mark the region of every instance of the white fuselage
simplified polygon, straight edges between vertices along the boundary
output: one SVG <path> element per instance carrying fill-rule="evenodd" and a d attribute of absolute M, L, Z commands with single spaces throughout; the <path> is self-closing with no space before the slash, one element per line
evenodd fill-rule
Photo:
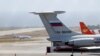
<path fill-rule="evenodd" d="M 80 35 L 72 36 L 70 40 L 69 39 L 69 44 L 72 45 L 81 47 L 90 46 L 100 46 L 100 34 L 96 35 Z"/>
<path fill-rule="evenodd" d="M 21 35 L 23 34 L 20 35 L 16 34 L 12 35 L 16 38 L 25 39 L 26 38 L 28 39 L 33 38 L 31 36 L 27 35 Z"/>

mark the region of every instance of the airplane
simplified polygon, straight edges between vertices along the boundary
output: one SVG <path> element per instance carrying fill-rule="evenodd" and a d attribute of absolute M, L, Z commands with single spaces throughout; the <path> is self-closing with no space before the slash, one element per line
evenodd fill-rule
<path fill-rule="evenodd" d="M 84 22 L 80 22 L 80 29 L 83 35 L 84 34 L 97 34 L 92 30 L 91 30 L 86 26 Z"/>
<path fill-rule="evenodd" d="M 47 53 L 50 53 L 56 51 L 56 50 L 65 49 L 65 48 L 70 49 L 71 47 L 72 52 L 71 56 L 73 56 L 73 52 L 75 52 L 72 50 L 77 49 L 82 50 L 81 46 L 82 47 L 87 47 L 96 46 L 100 46 L 100 35 L 99 34 L 97 35 L 85 35 L 78 33 L 75 32 L 71 30 L 60 21 L 57 17 L 58 13 L 59 14 L 65 13 L 65 11 L 46 11 L 42 12 L 30 12 L 32 13 L 40 16 L 41 19 L 47 31 L 50 38 L 46 39 L 50 41 L 51 41 L 51 47 L 47 47 Z"/>
<path fill-rule="evenodd" d="M 12 36 L 15 38 L 24 39 L 31 39 L 32 37 L 28 35 L 18 34 L 14 34 L 13 32 Z"/>

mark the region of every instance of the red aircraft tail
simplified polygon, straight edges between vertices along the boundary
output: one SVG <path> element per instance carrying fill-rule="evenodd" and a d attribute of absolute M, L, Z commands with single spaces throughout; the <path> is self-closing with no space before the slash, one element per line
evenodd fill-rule
<path fill-rule="evenodd" d="M 95 33 L 92 29 L 92 31 L 83 23 L 85 22 L 80 22 L 80 27 L 82 34 L 95 34 Z"/>

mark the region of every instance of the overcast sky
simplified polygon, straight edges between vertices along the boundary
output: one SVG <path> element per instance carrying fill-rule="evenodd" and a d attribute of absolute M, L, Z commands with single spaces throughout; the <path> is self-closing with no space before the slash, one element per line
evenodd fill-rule
<path fill-rule="evenodd" d="M 79 25 L 79 21 L 83 21 L 89 25 L 95 25 L 100 24 L 100 0 L 0 0 L 0 27 L 6 27 L 13 26 L 18 27 L 23 26 L 23 27 L 27 26 L 31 26 L 33 27 L 38 26 L 42 26 L 42 23 L 39 17 L 39 16 L 31 14 L 28 12 L 39 11 L 52 11 L 61 10 L 66 11 L 66 13 L 58 16 L 59 18 L 65 25 L 70 26 L 77 26 Z"/>

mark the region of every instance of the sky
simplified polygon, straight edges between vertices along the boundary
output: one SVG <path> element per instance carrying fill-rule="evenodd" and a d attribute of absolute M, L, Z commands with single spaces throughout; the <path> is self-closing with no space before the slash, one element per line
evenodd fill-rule
<path fill-rule="evenodd" d="M 43 26 L 43 25 L 39 17 L 39 16 L 29 13 L 29 12 L 42 11 L 58 11 L 58 10 L 62 11 L 66 11 L 66 13 L 59 15 L 58 16 L 59 19 L 67 26 L 79 26 L 79 22 L 82 21 L 89 25 L 96 25 L 100 24 L 100 0 L 0 0 L 0 27 L 39 27 Z"/>

